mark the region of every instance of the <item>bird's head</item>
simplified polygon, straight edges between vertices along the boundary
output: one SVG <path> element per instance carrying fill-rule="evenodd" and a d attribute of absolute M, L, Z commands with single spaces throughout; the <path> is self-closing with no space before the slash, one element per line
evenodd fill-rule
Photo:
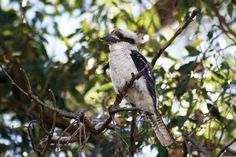
<path fill-rule="evenodd" d="M 112 45 L 118 43 L 124 42 L 129 44 L 136 45 L 138 37 L 137 34 L 128 30 L 116 29 L 114 30 L 108 35 L 104 37 L 100 38 L 103 43 L 110 45 Z"/>

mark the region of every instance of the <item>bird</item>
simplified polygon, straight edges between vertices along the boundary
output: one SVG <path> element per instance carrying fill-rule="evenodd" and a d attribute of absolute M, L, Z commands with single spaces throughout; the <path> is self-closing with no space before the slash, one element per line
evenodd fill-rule
<path fill-rule="evenodd" d="M 132 74 L 136 74 L 144 68 L 146 69 L 143 75 L 137 80 L 133 84 L 127 91 L 124 96 L 127 102 L 137 107 L 145 112 L 145 116 L 147 120 L 151 125 L 158 139 L 163 146 L 170 146 L 173 142 L 173 138 L 170 134 L 165 125 L 160 114 L 157 109 L 157 99 L 155 81 L 151 64 L 147 60 L 139 51 L 137 47 L 137 44 L 139 40 L 139 35 L 129 30 L 117 28 L 107 35 L 99 39 L 105 44 L 109 46 L 110 51 L 109 55 L 110 77 L 112 81 L 113 87 L 117 94 L 123 94 L 122 91 L 123 89 L 132 78 Z"/>

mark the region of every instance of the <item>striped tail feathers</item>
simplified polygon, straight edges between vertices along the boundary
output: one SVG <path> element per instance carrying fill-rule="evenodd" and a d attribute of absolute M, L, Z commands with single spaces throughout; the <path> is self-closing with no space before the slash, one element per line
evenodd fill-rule
<path fill-rule="evenodd" d="M 170 134 L 165 125 L 159 113 L 155 114 L 151 114 L 153 115 L 147 114 L 148 121 L 150 122 L 150 123 L 158 139 L 163 146 L 168 146 L 172 144 L 173 144 L 173 138 Z"/>

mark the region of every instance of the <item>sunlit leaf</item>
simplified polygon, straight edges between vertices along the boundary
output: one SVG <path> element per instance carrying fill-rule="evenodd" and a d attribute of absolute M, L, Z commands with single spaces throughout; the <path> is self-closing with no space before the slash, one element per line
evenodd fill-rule
<path fill-rule="evenodd" d="M 110 82 L 108 83 L 107 83 L 101 86 L 99 90 L 99 92 L 103 92 L 111 89 L 112 87 L 112 83 Z"/>
<path fill-rule="evenodd" d="M 202 39 L 199 39 L 195 40 L 192 44 L 193 47 L 196 47 L 200 45 L 203 41 Z"/>

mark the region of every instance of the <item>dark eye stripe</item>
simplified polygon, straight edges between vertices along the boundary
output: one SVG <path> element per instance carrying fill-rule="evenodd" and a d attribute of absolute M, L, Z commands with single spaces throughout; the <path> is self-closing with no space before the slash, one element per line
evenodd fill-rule
<path fill-rule="evenodd" d="M 119 40 L 121 41 L 127 42 L 131 44 L 136 44 L 135 40 L 130 38 L 124 38 L 124 37 Z"/>
<path fill-rule="evenodd" d="M 120 40 L 121 41 L 127 42 L 131 44 L 135 44 L 136 43 L 134 39 L 128 38 L 123 36 L 123 34 L 117 31 L 113 33 L 115 33 L 115 34 Z"/>
<path fill-rule="evenodd" d="M 131 38 L 124 37 L 122 33 L 120 32 L 118 31 L 120 30 L 114 30 L 110 33 L 113 34 L 117 37 L 118 37 L 120 42 L 123 41 L 123 42 L 127 42 L 131 44 L 136 44 L 135 40 Z"/>

